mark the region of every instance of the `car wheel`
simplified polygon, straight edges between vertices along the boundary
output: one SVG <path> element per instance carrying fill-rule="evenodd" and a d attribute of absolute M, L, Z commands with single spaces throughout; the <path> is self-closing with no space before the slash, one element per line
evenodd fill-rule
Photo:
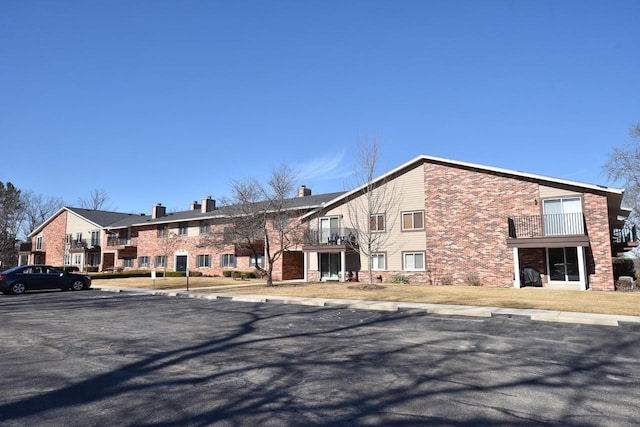
<path fill-rule="evenodd" d="M 10 293 L 14 295 L 18 295 L 22 294 L 26 291 L 26 287 L 23 283 L 19 282 L 16 282 L 10 286 Z"/>
<path fill-rule="evenodd" d="M 71 287 L 72 290 L 77 291 L 83 290 L 85 286 L 83 281 L 79 279 L 77 279 L 73 281 Z"/>

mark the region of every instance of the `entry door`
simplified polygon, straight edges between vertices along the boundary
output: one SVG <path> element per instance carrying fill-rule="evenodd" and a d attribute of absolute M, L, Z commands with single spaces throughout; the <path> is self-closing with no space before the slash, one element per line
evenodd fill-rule
<path fill-rule="evenodd" d="M 573 247 L 569 247 L 565 248 L 548 248 L 548 257 L 550 276 L 550 281 L 563 281 L 567 282 L 574 281 L 580 281 L 577 248 Z"/>
<path fill-rule="evenodd" d="M 341 270 L 340 259 L 340 254 L 336 253 L 320 253 L 320 280 L 339 280 L 339 271 Z"/>
<path fill-rule="evenodd" d="M 332 238 L 332 236 L 339 234 L 339 217 L 330 217 L 328 218 L 320 218 L 320 242 L 325 244 L 329 242 Z"/>
<path fill-rule="evenodd" d="M 584 229 L 582 217 L 582 203 L 580 197 L 569 197 L 571 198 L 549 199 L 543 201 L 544 215 L 545 235 L 565 235 L 584 234 Z"/>
<path fill-rule="evenodd" d="M 179 255 L 177 256 L 176 257 L 176 266 L 175 270 L 178 271 L 186 271 L 187 269 L 187 256 L 185 255 Z"/>

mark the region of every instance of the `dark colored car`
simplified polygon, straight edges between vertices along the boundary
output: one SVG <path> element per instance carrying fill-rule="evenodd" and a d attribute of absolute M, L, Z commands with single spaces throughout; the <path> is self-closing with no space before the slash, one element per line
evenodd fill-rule
<path fill-rule="evenodd" d="M 43 265 L 25 265 L 9 269 L 0 273 L 0 292 L 7 294 L 21 294 L 27 291 L 34 290 L 50 289 L 73 290 L 77 291 L 87 289 L 91 286 L 91 278 L 86 275 L 67 272 L 51 266 Z"/>

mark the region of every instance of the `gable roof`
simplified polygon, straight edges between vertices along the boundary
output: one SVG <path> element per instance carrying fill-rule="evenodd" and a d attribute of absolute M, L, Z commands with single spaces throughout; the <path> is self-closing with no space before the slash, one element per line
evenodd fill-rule
<path fill-rule="evenodd" d="M 198 220 L 205 220 L 229 217 L 234 211 L 232 207 L 226 206 L 221 206 L 210 212 L 202 212 L 199 210 L 190 210 L 175 212 L 170 212 L 163 216 L 154 219 L 152 216 L 138 215 L 129 215 L 105 226 L 108 229 L 115 229 L 156 224 L 165 224 Z M 287 210 L 312 210 L 320 206 L 324 205 L 327 201 L 332 200 L 345 192 L 334 192 L 325 194 L 295 197 L 288 200 Z"/>
<path fill-rule="evenodd" d="M 630 209 L 622 208 L 620 206 L 625 189 L 616 188 L 541 175 L 514 170 L 443 158 L 425 155 L 420 155 L 374 179 L 371 183 L 373 184 L 377 183 L 425 163 L 435 163 L 468 169 L 475 169 L 481 172 L 497 174 L 544 183 L 552 185 L 560 185 L 573 187 L 594 192 L 606 193 L 608 201 L 609 208 L 616 210 L 615 215 L 619 215 L 628 216 Z M 366 183 L 356 188 L 339 195 L 318 208 L 303 215 L 302 218 L 307 218 L 316 214 L 323 209 L 335 205 L 364 190 L 370 183 Z"/>
<path fill-rule="evenodd" d="M 34 229 L 27 237 L 30 237 L 38 233 L 46 226 L 63 212 L 67 211 L 81 217 L 92 224 L 97 228 L 102 228 L 131 214 L 109 211 L 95 210 L 71 207 L 62 207 L 44 222 Z"/>

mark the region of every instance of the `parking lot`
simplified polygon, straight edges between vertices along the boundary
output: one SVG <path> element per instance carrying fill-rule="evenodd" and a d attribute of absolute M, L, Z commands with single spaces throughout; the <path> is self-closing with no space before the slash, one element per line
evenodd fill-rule
<path fill-rule="evenodd" d="M 637 404 L 640 400 L 638 365 L 640 325 L 626 324 L 616 327 L 531 321 L 519 316 L 471 317 L 361 310 L 342 307 L 319 307 L 158 296 L 142 292 L 111 293 L 92 290 L 80 292 L 45 292 L 14 296 L 0 296 L 0 390 L 0 424 L 10 426 L 62 426 L 121 425 L 126 426 L 281 425 L 509 425 L 620 426 L 637 424 Z"/>

